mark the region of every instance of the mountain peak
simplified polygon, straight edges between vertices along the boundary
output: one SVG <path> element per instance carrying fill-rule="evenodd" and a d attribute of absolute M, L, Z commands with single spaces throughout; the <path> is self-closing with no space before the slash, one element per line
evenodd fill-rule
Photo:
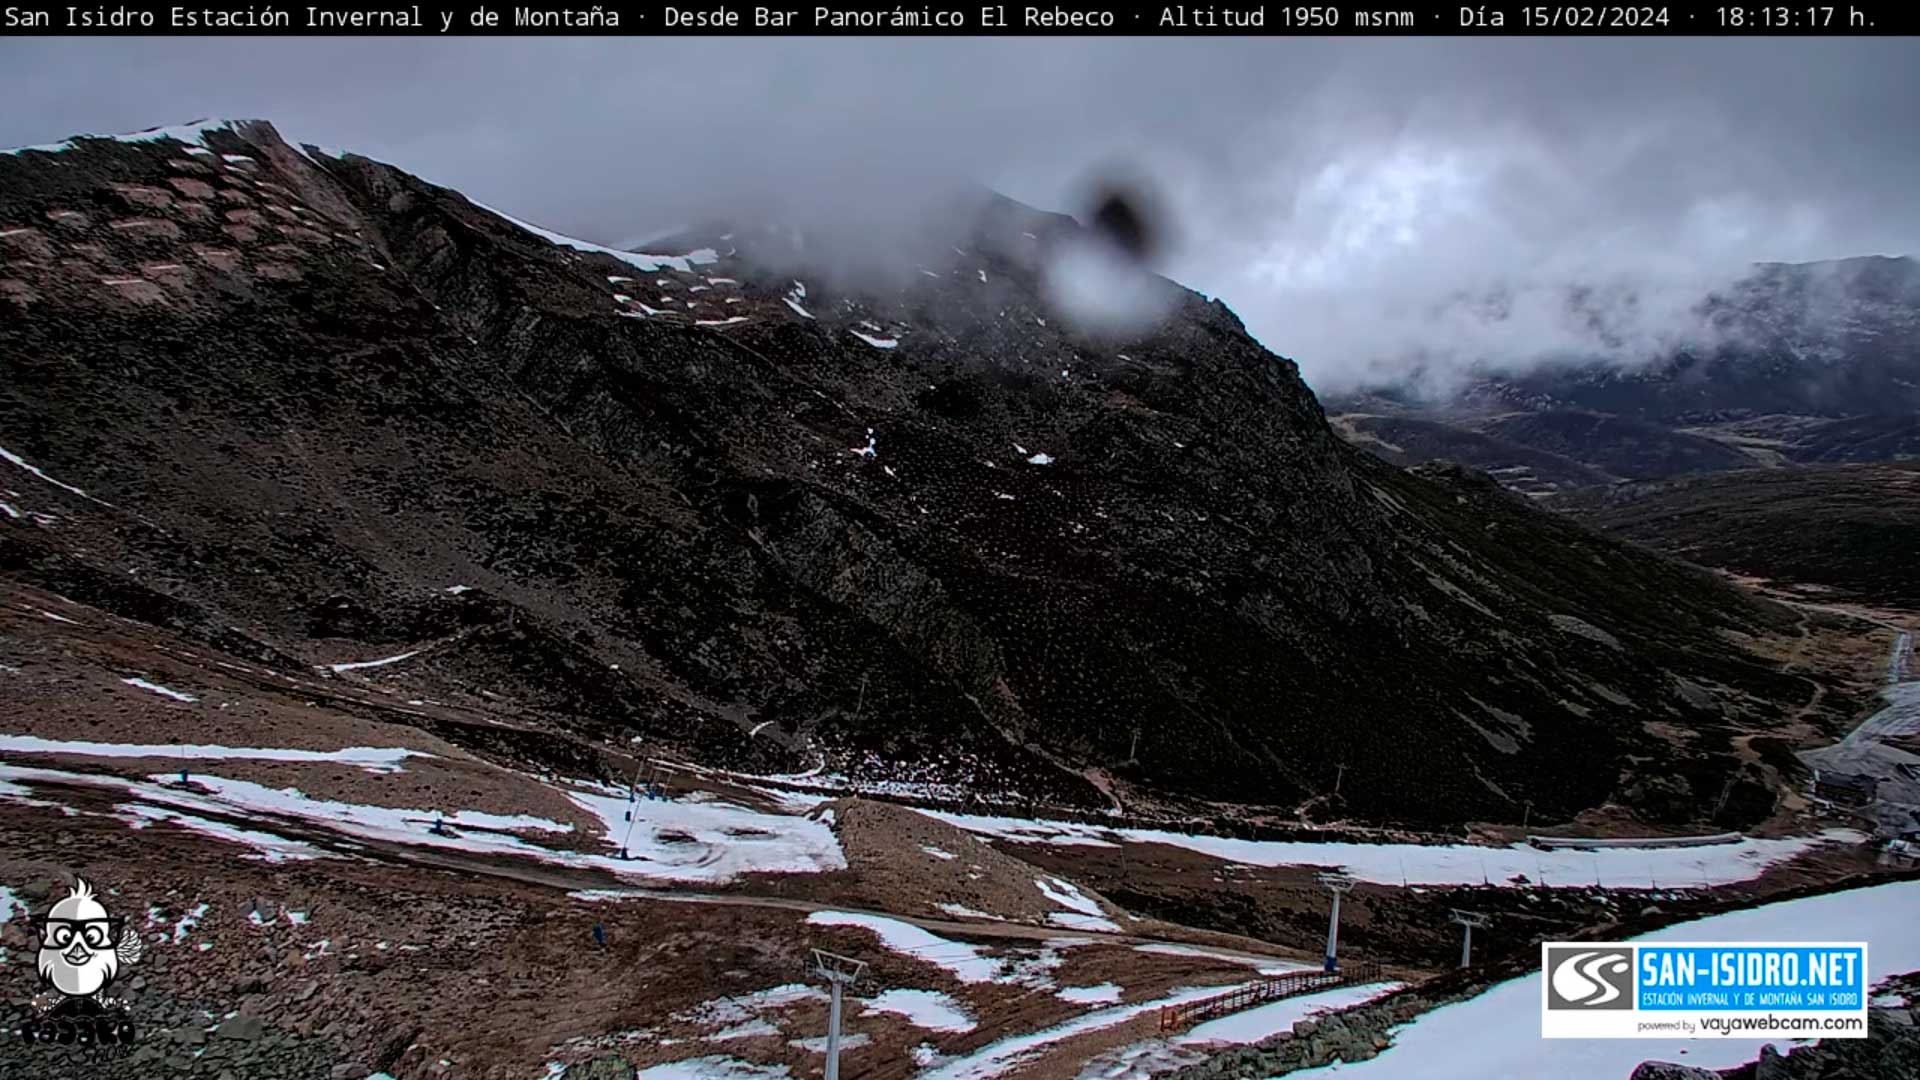
<path fill-rule="evenodd" d="M 263 120 L 233 120 L 214 118 L 202 118 L 185 124 L 150 128 L 123 134 L 76 134 L 56 143 L 0 149 L 0 154 L 16 155 L 30 153 L 56 154 L 71 150 L 89 142 L 146 143 L 174 141 L 191 146 L 202 145 L 207 136 L 215 132 L 227 131 L 271 138 L 279 142 L 279 134 L 272 124 Z"/>

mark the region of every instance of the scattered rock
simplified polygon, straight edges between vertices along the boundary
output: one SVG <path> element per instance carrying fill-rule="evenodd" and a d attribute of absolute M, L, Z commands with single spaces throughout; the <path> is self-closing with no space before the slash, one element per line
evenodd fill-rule
<path fill-rule="evenodd" d="M 635 1080 L 636 1070 L 632 1063 L 617 1055 L 607 1055 L 588 1062 L 577 1063 L 567 1068 L 562 1074 L 562 1080 Z"/>
<path fill-rule="evenodd" d="M 212 199 L 215 193 L 212 187 L 203 181 L 195 179 L 175 177 L 169 179 L 168 183 L 183 196 L 193 199 Z"/>
<path fill-rule="evenodd" d="M 1628 1080 L 1723 1080 L 1720 1073 L 1705 1069 L 1673 1063 L 1650 1061 L 1641 1063 L 1632 1073 Z"/>

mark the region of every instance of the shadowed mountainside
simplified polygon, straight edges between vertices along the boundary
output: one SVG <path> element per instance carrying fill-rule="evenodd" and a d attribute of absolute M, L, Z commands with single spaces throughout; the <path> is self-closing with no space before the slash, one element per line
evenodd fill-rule
<path fill-rule="evenodd" d="M 1920 603 L 1920 462 L 1796 467 L 1709 475 L 1580 492 L 1555 504 L 1594 527 L 1695 562 L 1790 585 L 1817 586 L 1834 599 L 1916 608 Z"/>

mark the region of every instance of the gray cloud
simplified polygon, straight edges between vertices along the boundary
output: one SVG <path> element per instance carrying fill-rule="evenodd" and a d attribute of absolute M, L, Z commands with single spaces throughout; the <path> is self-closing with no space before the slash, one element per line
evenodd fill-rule
<path fill-rule="evenodd" d="M 1920 209 L 1910 191 L 1920 167 L 1920 47 L 1908 40 L 1149 40 L 1040 39 L 14 40 L 0 43 L 0 145 L 53 141 L 77 131 L 123 131 L 207 115 L 268 117 L 291 137 L 366 152 L 557 230 L 609 241 L 732 211 L 824 217 L 842 229 L 895 236 L 956 180 L 980 180 L 1041 207 L 1069 209 L 1086 178 L 1116 163 L 1153 178 L 1177 226 L 1165 272 L 1231 304 L 1268 346 L 1295 359 L 1323 391 L 1420 359 L 1436 370 L 1599 348 L 1589 324 L 1565 315 L 1568 287 L 1597 287 L 1610 350 L 1628 360 L 1688 332 L 1690 299 L 1753 263 L 1920 251 Z"/>

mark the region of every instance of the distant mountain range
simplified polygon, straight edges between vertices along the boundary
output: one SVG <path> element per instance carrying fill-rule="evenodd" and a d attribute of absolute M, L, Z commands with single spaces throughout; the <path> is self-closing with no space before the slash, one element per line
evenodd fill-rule
<path fill-rule="evenodd" d="M 1706 299 L 1697 312 L 1713 345 L 1681 350 L 1640 367 L 1608 362 L 1555 362 L 1519 372 L 1482 372 L 1442 399 L 1424 397 L 1410 385 L 1383 385 L 1340 396 L 1326 404 L 1337 428 L 1358 445 L 1399 464 L 1441 457 L 1484 469 L 1520 491 L 1543 496 L 1581 485 L 1782 464 L 1893 461 L 1920 456 L 1920 266 L 1911 258 L 1867 257 L 1810 264 L 1764 264 L 1733 287 Z"/>

